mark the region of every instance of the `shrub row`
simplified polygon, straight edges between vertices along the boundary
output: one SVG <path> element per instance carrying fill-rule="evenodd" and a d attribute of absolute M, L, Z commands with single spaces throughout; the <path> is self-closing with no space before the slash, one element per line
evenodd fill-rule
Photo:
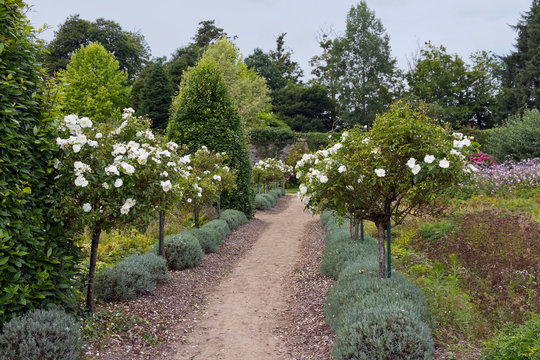
<path fill-rule="evenodd" d="M 52 310 L 36 310 L 28 312 L 26 315 L 14 317 L 3 325 L 3 331 L 0 335 L 0 359 L 5 360 L 75 360 L 79 359 L 81 344 L 80 327 L 76 320 L 71 316 L 60 310 L 54 309 Z"/>
<path fill-rule="evenodd" d="M 364 242 L 351 240 L 348 224 L 330 212 L 324 212 L 321 216 L 321 222 L 326 229 L 326 248 L 321 267 L 321 274 L 338 279 L 325 301 L 325 314 L 327 322 L 336 334 L 336 341 L 332 352 L 334 359 L 432 359 L 433 341 L 429 325 L 429 309 L 425 298 L 420 289 L 408 281 L 399 273 L 394 271 L 391 279 L 378 279 L 378 249 L 377 242 L 367 235 Z"/>
<path fill-rule="evenodd" d="M 255 199 L 256 209 L 261 210 L 267 210 L 277 205 L 279 198 L 285 194 L 284 190 L 282 188 L 278 188 L 265 193 L 257 194 Z"/>
<path fill-rule="evenodd" d="M 230 232 L 248 221 L 245 214 L 237 210 L 226 210 L 222 212 L 221 219 L 213 220 L 207 223 L 200 228 L 191 228 L 176 234 L 164 237 L 164 251 L 167 259 L 157 256 L 158 248 L 157 244 L 152 247 L 150 251 L 142 255 L 132 255 L 119 262 L 114 266 L 102 269 L 97 275 L 95 284 L 97 296 L 105 301 L 121 301 L 133 299 L 154 289 L 158 282 L 166 280 L 168 276 L 167 268 L 171 270 L 182 270 L 195 267 L 200 263 L 205 253 L 216 252 Z"/>

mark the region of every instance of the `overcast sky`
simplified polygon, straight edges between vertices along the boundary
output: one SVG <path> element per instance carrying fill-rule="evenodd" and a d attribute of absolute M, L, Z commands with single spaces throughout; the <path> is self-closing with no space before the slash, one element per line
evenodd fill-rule
<path fill-rule="evenodd" d="M 250 55 L 257 46 L 266 51 L 275 48 L 275 39 L 281 32 L 286 32 L 285 45 L 293 51 L 293 59 L 299 63 L 306 75 L 310 76 L 309 58 L 320 53 L 316 36 L 323 29 L 333 28 L 338 35 L 344 32 L 347 11 L 358 1 L 340 0 L 195 0 L 188 1 L 168 0 L 30 0 L 26 3 L 34 6 L 28 15 L 34 26 L 39 27 L 45 24 L 50 28 L 40 36 L 49 42 L 54 36 L 54 32 L 69 15 L 80 14 L 82 19 L 93 20 L 100 17 L 118 22 L 124 30 L 137 31 L 143 34 L 154 57 L 169 56 L 177 48 L 188 44 L 194 35 L 199 22 L 203 20 L 215 19 L 217 26 L 223 28 L 227 33 L 238 37 L 236 42 L 244 56 Z M 516 34 L 508 25 L 515 25 L 523 13 L 529 10 L 532 0 L 367 0 L 368 6 L 383 23 L 389 36 L 393 55 L 402 69 L 406 69 L 408 61 L 423 43 L 429 40 L 435 45 L 443 45 L 452 53 L 457 53 L 466 59 L 472 51 L 489 50 L 501 55 L 513 50 Z"/>

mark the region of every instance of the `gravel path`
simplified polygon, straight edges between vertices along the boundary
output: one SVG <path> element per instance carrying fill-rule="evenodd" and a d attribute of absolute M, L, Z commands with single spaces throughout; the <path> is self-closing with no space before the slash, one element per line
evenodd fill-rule
<path fill-rule="evenodd" d="M 258 212 L 255 218 L 263 222 L 264 228 L 250 250 L 238 262 L 232 271 L 208 298 L 208 306 L 202 319 L 185 342 L 178 343 L 177 352 L 177 359 L 232 359 L 236 360 L 249 359 L 263 360 L 268 359 L 292 359 L 285 345 L 273 331 L 279 324 L 278 317 L 286 308 L 287 293 L 283 286 L 299 255 L 300 244 L 306 227 L 313 219 L 310 214 L 304 212 L 302 205 L 296 197 L 289 195 L 285 198 L 286 206 L 282 211 Z"/>

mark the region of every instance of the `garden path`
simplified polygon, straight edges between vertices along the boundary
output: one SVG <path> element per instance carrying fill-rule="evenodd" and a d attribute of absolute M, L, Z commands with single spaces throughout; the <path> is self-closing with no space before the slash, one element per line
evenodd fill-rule
<path fill-rule="evenodd" d="M 177 344 L 178 359 L 192 359 L 196 360 L 209 359 L 232 359 L 236 360 L 249 359 L 265 360 L 290 359 L 283 342 L 271 332 L 277 325 L 277 318 L 281 310 L 285 307 L 286 291 L 283 286 L 286 276 L 296 262 L 304 229 L 313 218 L 309 213 L 303 211 L 303 207 L 299 199 L 294 195 L 288 195 L 280 201 L 286 201 L 284 210 L 278 212 L 274 211 L 258 212 L 255 217 L 263 221 L 265 226 L 258 239 L 251 249 L 236 265 L 231 272 L 209 297 L 207 309 L 201 320 L 185 342 Z"/>

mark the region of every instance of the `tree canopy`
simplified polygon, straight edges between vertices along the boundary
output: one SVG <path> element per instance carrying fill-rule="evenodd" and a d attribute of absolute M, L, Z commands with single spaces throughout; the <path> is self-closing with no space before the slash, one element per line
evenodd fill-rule
<path fill-rule="evenodd" d="M 142 89 L 140 93 L 140 103 L 136 113 L 141 116 L 148 116 L 152 121 L 151 125 L 153 129 L 157 129 L 164 130 L 167 126 L 169 115 L 169 110 L 174 92 L 173 86 L 161 62 L 158 61 L 149 66 L 148 71 L 144 79 Z"/>
<path fill-rule="evenodd" d="M 141 71 L 146 61 L 148 61 L 150 56 L 150 50 L 142 34 L 122 30 L 121 26 L 116 22 L 102 18 L 98 18 L 93 22 L 83 19 L 78 15 L 72 15 L 63 23 L 55 33 L 54 39 L 46 46 L 48 53 L 44 55 L 44 63 L 51 75 L 60 70 L 65 69 L 71 58 L 72 54 L 82 46 L 86 46 L 93 42 L 98 42 L 118 60 L 120 69 L 125 70 L 131 80 Z"/>
<path fill-rule="evenodd" d="M 89 117 L 100 122 L 106 122 L 119 115 L 123 109 L 129 105 L 130 87 L 127 86 L 127 73 L 119 68 L 119 63 L 100 43 L 90 43 L 74 52 L 65 70 L 61 71 L 60 76 L 62 82 L 61 87 L 61 109 L 64 114 L 76 114 Z"/>

